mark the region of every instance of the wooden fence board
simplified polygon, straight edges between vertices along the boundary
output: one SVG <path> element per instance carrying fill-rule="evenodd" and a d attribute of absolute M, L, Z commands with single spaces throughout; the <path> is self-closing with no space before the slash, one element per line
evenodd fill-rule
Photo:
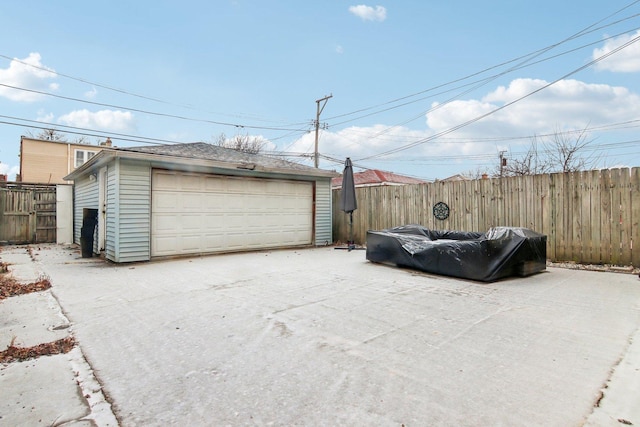
<path fill-rule="evenodd" d="M 553 237 L 551 234 L 552 221 L 551 206 L 552 195 L 551 184 L 551 175 L 545 175 L 545 183 L 540 183 L 547 186 L 542 189 L 545 193 L 545 200 L 540 202 L 544 204 L 543 218 L 547 227 L 543 229 L 544 234 L 548 236 L 547 238 L 548 240 L 547 248 L 550 248 L 549 240 Z"/>
<path fill-rule="evenodd" d="M 634 168 L 630 170 L 629 183 L 629 197 L 631 201 L 631 216 L 630 225 L 631 229 L 630 234 L 631 260 L 631 265 L 636 266 L 634 267 L 640 266 L 640 209 L 640 168 Z"/>
<path fill-rule="evenodd" d="M 583 195 L 581 185 L 582 183 L 580 173 L 568 174 L 571 191 L 571 238 L 572 260 L 577 261 L 584 256 L 584 250 L 582 232 L 582 224 L 583 220 L 582 215 L 582 197 Z"/>
<path fill-rule="evenodd" d="M 616 264 L 617 265 L 629 265 L 631 262 L 631 244 L 632 222 L 632 216 L 631 196 L 630 192 L 631 188 L 630 181 L 630 172 L 628 168 L 620 169 L 619 191 L 618 191 L 620 199 L 620 219 L 619 223 L 620 237 L 620 258 Z"/>
<path fill-rule="evenodd" d="M 640 168 L 631 168 L 630 181 L 631 224 L 631 239 L 630 243 L 631 251 L 631 264 L 635 267 L 640 267 Z"/>
<path fill-rule="evenodd" d="M 611 172 L 610 192 L 611 202 L 610 201 L 612 215 L 611 220 L 611 254 L 610 259 L 612 264 L 618 265 L 620 261 L 621 241 L 621 198 L 620 189 L 621 171 L 618 169 L 613 169 Z"/>
<path fill-rule="evenodd" d="M 589 257 L 583 261 L 586 262 L 597 264 L 601 263 L 600 240 L 599 227 L 593 225 L 600 224 L 601 214 L 600 216 L 599 179 L 600 181 L 599 171 L 596 170 L 583 173 L 583 177 L 588 183 L 585 187 L 584 191 L 588 191 L 589 221 L 587 225 L 588 229 L 583 232 L 583 235 L 589 239 Z"/>
<path fill-rule="evenodd" d="M 608 170 L 603 170 L 601 174 L 600 190 L 601 222 L 600 220 L 601 259 L 605 262 L 612 259 L 611 243 L 612 221 L 613 221 L 612 216 L 613 213 L 612 208 L 611 183 L 611 172 Z"/>
<path fill-rule="evenodd" d="M 567 256 L 568 251 L 567 250 L 569 243 L 569 237 L 565 219 L 569 214 L 569 213 L 565 205 L 565 174 L 554 174 L 556 179 L 555 193 L 556 203 L 556 228 L 555 232 L 556 240 L 555 244 L 556 246 L 556 258 L 564 260 L 570 259 Z"/>

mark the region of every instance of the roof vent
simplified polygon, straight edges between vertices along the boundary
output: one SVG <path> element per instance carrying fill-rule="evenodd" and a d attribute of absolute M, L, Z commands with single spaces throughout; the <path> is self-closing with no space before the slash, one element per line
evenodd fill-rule
<path fill-rule="evenodd" d="M 256 166 L 256 165 L 252 163 L 242 163 L 236 167 L 239 169 L 252 170 L 254 170 Z"/>

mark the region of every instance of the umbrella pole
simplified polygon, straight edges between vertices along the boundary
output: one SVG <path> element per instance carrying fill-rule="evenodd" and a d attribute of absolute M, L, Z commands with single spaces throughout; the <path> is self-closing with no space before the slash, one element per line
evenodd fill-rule
<path fill-rule="evenodd" d="M 349 237 L 348 246 L 349 250 L 351 250 L 355 247 L 353 239 L 353 212 L 352 210 L 349 214 L 350 217 L 349 222 Z"/>

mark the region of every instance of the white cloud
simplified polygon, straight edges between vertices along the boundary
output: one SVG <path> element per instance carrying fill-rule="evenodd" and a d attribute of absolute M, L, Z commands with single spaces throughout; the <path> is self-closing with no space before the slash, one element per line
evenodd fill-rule
<path fill-rule="evenodd" d="M 365 5 L 358 5 L 349 7 L 349 12 L 360 18 L 365 21 L 376 21 L 381 22 L 385 20 L 387 11 L 385 7 L 379 5 L 374 7 Z"/>
<path fill-rule="evenodd" d="M 5 163 L 0 163 L 0 174 L 3 175 L 8 175 L 8 180 L 11 181 L 15 181 L 16 176 L 19 172 L 19 166 L 11 166 Z"/>
<path fill-rule="evenodd" d="M 30 53 L 28 57 L 21 60 L 15 59 L 11 61 L 8 68 L 4 69 L 0 69 L 0 83 L 7 85 L 25 89 L 40 91 L 56 91 L 60 86 L 56 83 L 52 83 L 47 80 L 57 78 L 54 69 L 43 66 L 41 62 L 41 57 L 39 53 Z M 37 93 L 14 89 L 0 86 L 0 97 L 4 97 L 13 101 L 26 102 L 33 102 L 40 99 L 45 96 Z"/>
<path fill-rule="evenodd" d="M 405 127 L 391 127 L 380 124 L 368 127 L 352 127 L 333 132 L 324 131 L 320 134 L 319 151 L 323 154 L 340 160 L 350 156 L 354 161 L 415 143 L 415 148 L 384 157 L 380 161 L 366 160 L 360 162 L 369 167 L 378 167 L 399 171 L 417 169 L 421 159 L 452 155 L 489 157 L 491 162 L 495 161 L 499 149 L 524 150 L 531 144 L 530 136 L 552 134 L 559 130 L 571 130 L 635 120 L 640 116 L 640 96 L 625 88 L 599 84 L 591 84 L 576 80 L 564 80 L 461 129 L 431 140 L 433 136 L 484 115 L 535 90 L 547 85 L 548 81 L 533 79 L 516 79 L 506 86 L 500 86 L 478 99 L 459 100 L 446 104 L 433 104 L 434 109 L 426 115 L 426 126 L 415 130 Z M 315 133 L 309 133 L 294 143 L 287 151 L 313 154 Z M 442 160 L 449 167 L 458 162 L 461 171 L 472 160 Z M 425 168 L 425 172 L 414 172 L 419 176 L 433 176 Z M 519 139 L 504 140 L 504 138 L 523 137 Z"/>
<path fill-rule="evenodd" d="M 73 111 L 58 118 L 58 122 L 64 124 L 71 126 L 93 129 L 97 129 L 111 131 L 130 132 L 135 129 L 134 115 L 130 112 L 115 110 L 103 110 L 95 112 L 91 112 L 85 109 Z"/>
<path fill-rule="evenodd" d="M 96 88 L 94 87 L 92 87 L 92 89 L 84 93 L 84 96 L 89 99 L 94 99 L 98 93 Z"/>
<path fill-rule="evenodd" d="M 616 72 L 640 72 L 640 40 L 633 43 L 596 64 L 596 69 L 605 70 Z M 594 49 L 592 56 L 594 60 L 611 52 L 615 49 L 621 46 L 635 38 L 640 36 L 640 29 L 634 33 L 626 34 L 606 41 L 603 47 Z"/>
<path fill-rule="evenodd" d="M 404 127 L 389 127 L 385 125 L 380 124 L 369 127 L 362 127 L 354 126 L 334 132 L 323 131 L 320 135 L 319 150 L 322 154 L 339 159 L 343 159 L 347 157 L 360 158 L 379 153 L 393 147 L 408 144 L 428 137 L 432 132 L 426 129 L 414 130 Z M 310 154 L 314 152 L 315 139 L 315 133 L 311 132 L 305 135 L 288 148 L 287 151 Z"/>
<path fill-rule="evenodd" d="M 193 137 L 189 130 L 183 130 L 181 131 L 175 132 L 171 132 L 166 135 L 166 139 L 174 141 L 186 141 L 194 138 Z"/>
<path fill-rule="evenodd" d="M 529 97 L 525 98 L 462 129 L 455 135 L 481 135 L 487 137 L 498 136 L 528 135 L 552 131 L 559 126 L 566 128 L 583 128 L 589 125 L 620 122 L 637 118 L 640 113 L 640 97 L 624 88 L 600 84 L 590 84 L 576 80 L 563 80 Z M 502 86 L 478 100 L 459 100 L 446 104 L 429 112 L 426 117 L 429 128 L 438 133 L 481 116 L 524 96 L 548 84 L 545 80 L 534 79 L 516 79 L 506 87 Z"/>
<path fill-rule="evenodd" d="M 49 112 L 50 113 L 47 113 L 43 110 L 39 110 L 38 113 L 36 120 L 40 122 L 51 123 L 54 119 L 54 114 Z"/>

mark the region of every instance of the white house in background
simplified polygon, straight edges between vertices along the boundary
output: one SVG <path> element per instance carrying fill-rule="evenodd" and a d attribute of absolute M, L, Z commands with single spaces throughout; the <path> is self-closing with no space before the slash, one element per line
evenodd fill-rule
<path fill-rule="evenodd" d="M 180 144 L 107 150 L 100 152 L 63 179 L 74 181 L 74 242 L 80 242 L 84 208 L 98 211 L 98 221 L 93 250 L 114 262 L 144 261 L 162 257 L 319 245 L 332 243 L 331 179 L 339 174 L 271 157 L 245 153 L 205 143 Z"/>

